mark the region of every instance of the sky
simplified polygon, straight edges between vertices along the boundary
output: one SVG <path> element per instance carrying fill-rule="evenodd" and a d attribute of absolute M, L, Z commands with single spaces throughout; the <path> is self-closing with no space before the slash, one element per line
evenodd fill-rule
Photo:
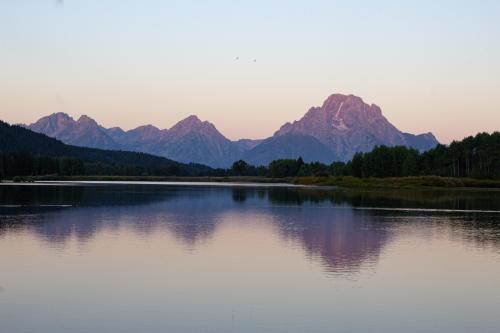
<path fill-rule="evenodd" d="M 482 131 L 500 130 L 500 1 L 403 1 L 313 1 L 290 1 L 256 0 L 251 1 L 85 0 L 0 0 L 0 119 L 12 123 L 31 123 L 43 116 L 56 112 L 65 112 L 76 118 L 85 113 L 106 127 L 119 126 L 127 130 L 147 123 L 166 129 L 193 113 L 211 122 L 229 139 L 269 137 L 285 122 L 299 119 L 310 107 L 320 105 L 332 93 L 354 94 L 380 106 L 386 118 L 402 131 L 414 133 L 433 132 L 443 144 Z"/>

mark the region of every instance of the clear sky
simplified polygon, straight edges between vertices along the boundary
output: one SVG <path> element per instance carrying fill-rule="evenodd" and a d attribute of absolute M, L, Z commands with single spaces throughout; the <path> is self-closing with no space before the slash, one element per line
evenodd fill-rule
<path fill-rule="evenodd" d="M 13 123 L 30 123 L 47 114 L 61 111 L 77 117 L 85 113 L 107 127 L 118 126 L 127 129 L 149 123 L 164 129 L 192 113 L 212 122 L 230 139 L 268 137 L 285 122 L 298 119 L 312 106 L 319 105 L 332 93 L 354 94 L 381 107 L 385 116 L 401 130 L 416 133 L 432 131 L 443 143 L 482 131 L 500 130 L 500 1 L 402 1 L 284 1 L 260 0 L 244 1 L 92 0 L 0 0 L 0 119 Z"/>

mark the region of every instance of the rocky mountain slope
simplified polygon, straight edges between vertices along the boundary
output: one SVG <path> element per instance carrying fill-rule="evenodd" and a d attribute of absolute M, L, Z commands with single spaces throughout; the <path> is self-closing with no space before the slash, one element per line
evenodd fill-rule
<path fill-rule="evenodd" d="M 402 145 L 412 147 L 422 151 L 432 148 L 438 143 L 435 137 L 430 133 L 415 135 L 401 132 L 386 119 L 377 105 L 364 103 L 361 98 L 351 95 L 334 94 L 327 98 L 321 107 L 312 107 L 300 120 L 285 124 L 272 136 L 264 140 L 241 139 L 236 141 L 231 141 L 221 134 L 213 124 L 207 121 L 202 121 L 193 115 L 179 122 L 169 129 L 160 129 L 152 125 L 141 126 L 126 132 L 119 127 L 105 128 L 87 116 L 82 116 L 76 121 L 67 114 L 57 113 L 45 117 L 26 127 L 32 130 L 58 139 L 68 144 L 105 149 L 117 149 L 150 153 L 186 163 L 192 162 L 217 167 L 229 167 L 235 160 L 244 159 L 251 164 L 264 165 L 277 158 L 296 158 L 300 156 L 306 161 L 318 161 L 329 163 L 335 160 L 348 160 L 357 152 L 370 151 L 375 145 L 385 145 L 389 146 Z"/>
<path fill-rule="evenodd" d="M 0 153 L 17 153 L 22 155 L 28 153 L 50 157 L 70 157 L 78 159 L 85 163 L 96 164 L 98 162 L 105 171 L 107 167 L 118 167 L 127 172 L 133 173 L 134 172 L 125 170 L 139 168 L 144 171 L 149 175 L 175 175 L 190 176 L 207 175 L 211 170 L 209 167 L 197 164 L 183 164 L 166 158 L 144 153 L 123 151 L 107 150 L 69 145 L 58 140 L 22 127 L 8 124 L 4 122 L 0 121 Z M 29 165 L 30 155 L 26 155 L 27 165 Z M 22 174 L 23 170 L 16 170 Z"/>
<path fill-rule="evenodd" d="M 327 98 L 321 107 L 312 107 L 300 120 L 284 124 L 273 136 L 279 136 L 292 133 L 313 136 L 334 152 L 335 156 L 341 160 L 349 160 L 357 152 L 363 152 L 370 151 L 376 145 L 394 146 L 399 145 L 413 147 L 420 150 L 426 150 L 435 146 L 438 142 L 431 133 L 423 134 L 417 136 L 399 131 L 383 116 L 380 108 L 376 104 L 367 105 L 361 98 L 351 95 L 334 94 Z"/>
<path fill-rule="evenodd" d="M 118 148 L 116 142 L 107 134 L 107 130 L 101 126 L 94 120 L 84 114 L 76 121 L 66 113 L 56 113 L 49 116 L 44 117 L 40 119 L 35 123 L 26 127 L 31 130 L 60 140 L 67 144 L 93 148 L 108 149 L 114 149 Z"/>

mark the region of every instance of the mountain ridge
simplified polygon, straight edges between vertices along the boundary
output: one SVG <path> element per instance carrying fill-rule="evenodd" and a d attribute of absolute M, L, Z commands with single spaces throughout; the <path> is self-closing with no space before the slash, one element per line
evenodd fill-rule
<path fill-rule="evenodd" d="M 415 135 L 401 132 L 384 117 L 380 108 L 375 104 L 367 104 L 359 97 L 352 95 L 333 94 L 328 97 L 320 107 L 312 107 L 302 118 L 291 123 L 284 124 L 274 135 L 282 135 L 288 133 L 296 133 L 310 135 L 316 138 L 334 152 L 340 160 L 349 160 L 357 152 L 368 152 L 375 146 L 382 145 L 394 146 L 399 145 L 412 147 L 422 150 L 430 149 L 438 143 L 437 139 L 431 133 Z"/>
<path fill-rule="evenodd" d="M 0 120 L 0 153 L 33 154 L 30 156 L 35 156 L 65 158 L 75 158 L 80 160 L 85 163 L 100 164 L 103 168 L 110 167 L 116 167 L 125 173 L 136 168 L 155 174 L 170 175 L 191 175 L 206 174 L 212 169 L 204 165 L 194 164 L 185 164 L 162 157 L 139 152 L 108 150 L 70 145 L 66 144 L 59 140 L 17 125 L 11 125 Z"/>
<path fill-rule="evenodd" d="M 374 146 L 381 145 L 393 146 L 400 145 L 411 147 L 423 151 L 432 148 L 439 143 L 431 132 L 416 135 L 400 131 L 383 116 L 381 108 L 375 104 L 367 104 L 359 97 L 352 95 L 332 94 L 319 106 L 311 107 L 300 119 L 283 124 L 271 137 L 259 140 L 246 139 L 230 140 L 219 131 L 213 123 L 201 120 L 195 115 L 188 116 L 167 129 L 161 129 L 151 124 L 139 126 L 126 131 L 118 127 L 104 128 L 93 119 L 85 115 L 75 120 L 66 113 L 57 113 L 44 117 L 25 127 L 58 139 L 68 144 L 95 148 L 127 150 L 154 154 L 185 163 L 199 163 L 218 168 L 227 168 L 237 159 L 247 159 L 249 163 L 264 165 L 277 158 L 296 158 L 301 156 L 307 161 L 318 161 L 330 163 L 336 160 L 346 161 L 356 153 L 370 151 Z M 286 136 L 287 140 L 279 137 Z"/>

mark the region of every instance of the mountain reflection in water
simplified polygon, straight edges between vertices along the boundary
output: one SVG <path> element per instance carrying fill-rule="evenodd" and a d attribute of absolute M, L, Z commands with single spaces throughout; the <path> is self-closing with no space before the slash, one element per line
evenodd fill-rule
<path fill-rule="evenodd" d="M 225 216 L 229 214 L 249 214 L 271 225 L 284 241 L 289 241 L 303 249 L 306 257 L 321 263 L 326 271 L 333 273 L 350 273 L 358 271 L 362 265 L 374 265 L 384 247 L 401 228 L 418 228 L 423 224 L 436 224 L 441 228 L 448 229 L 453 235 L 478 247 L 490 247 L 497 251 L 500 247 L 500 230 L 497 213 L 452 213 L 440 214 L 438 209 L 453 209 L 498 210 L 499 197 L 498 192 L 388 191 L 366 192 L 295 188 L 203 187 L 179 186 L 118 185 L 93 186 L 0 186 L 0 237 L 6 233 L 27 232 L 33 233 L 42 239 L 61 247 L 73 237 L 84 244 L 101 231 L 127 228 L 144 237 L 160 232 L 168 232 L 189 247 L 196 248 L 198 242 L 210 239 Z M 403 208 L 435 208 L 435 212 L 389 211 L 376 209 L 376 207 Z"/>

